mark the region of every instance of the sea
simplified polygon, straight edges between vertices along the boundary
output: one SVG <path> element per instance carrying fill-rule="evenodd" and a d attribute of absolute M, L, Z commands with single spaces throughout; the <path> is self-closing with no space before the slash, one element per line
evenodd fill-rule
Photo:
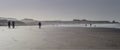
<path fill-rule="evenodd" d="M 120 30 L 120 24 L 92 24 L 90 27 L 90 24 L 84 25 L 86 24 L 50 24 L 48 25 L 43 25 L 40 27 L 86 27 L 90 28 L 88 27 L 93 28 L 119 28 Z M 21 27 L 30 28 L 36 28 L 40 26 L 36 25 L 34 26 L 16 26 L 16 29 Z M 0 26 L 0 29 L 5 28 L 7 29 L 9 27 L 5 26 Z"/>
<path fill-rule="evenodd" d="M 120 28 L 120 24 L 93 24 L 90 26 L 90 24 L 84 25 L 86 24 L 57 24 L 53 25 L 43 25 L 42 27 L 92 27 L 99 28 L 97 27 L 106 28 Z"/>

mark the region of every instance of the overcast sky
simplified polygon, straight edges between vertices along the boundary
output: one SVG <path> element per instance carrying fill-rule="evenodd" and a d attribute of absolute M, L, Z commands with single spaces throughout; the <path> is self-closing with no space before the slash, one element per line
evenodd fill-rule
<path fill-rule="evenodd" d="M 120 21 L 120 0 L 0 0 L 0 17 L 10 17 L 19 19 L 24 18 L 30 18 L 42 20 L 71 20 L 76 18 L 77 19 L 82 19 L 97 20 L 115 20 Z"/>

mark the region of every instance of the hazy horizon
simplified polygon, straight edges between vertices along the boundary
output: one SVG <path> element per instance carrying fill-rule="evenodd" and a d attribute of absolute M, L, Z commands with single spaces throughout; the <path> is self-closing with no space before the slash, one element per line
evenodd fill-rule
<path fill-rule="evenodd" d="M 120 21 L 119 18 L 120 20 L 120 0 L 0 0 L 0 17 L 13 18 L 21 19 L 26 18 L 34 19 L 39 20 L 65 20 L 80 19 L 96 20 L 110 20 L 108 21 L 115 20 Z"/>

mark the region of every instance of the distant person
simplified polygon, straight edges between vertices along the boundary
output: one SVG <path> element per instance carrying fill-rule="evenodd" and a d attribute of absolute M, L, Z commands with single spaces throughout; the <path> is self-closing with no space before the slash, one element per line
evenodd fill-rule
<path fill-rule="evenodd" d="M 96 27 L 96 25 L 93 26 Z"/>
<path fill-rule="evenodd" d="M 11 28 L 11 23 L 12 22 L 8 21 L 8 28 Z"/>
<path fill-rule="evenodd" d="M 92 27 L 92 24 L 90 24 L 90 27 Z"/>
<path fill-rule="evenodd" d="M 40 29 L 41 27 L 41 22 L 38 23 L 39 27 Z"/>
<path fill-rule="evenodd" d="M 84 25 L 87 27 L 87 24 Z"/>
<path fill-rule="evenodd" d="M 15 28 L 15 21 L 12 21 L 12 28 Z"/>

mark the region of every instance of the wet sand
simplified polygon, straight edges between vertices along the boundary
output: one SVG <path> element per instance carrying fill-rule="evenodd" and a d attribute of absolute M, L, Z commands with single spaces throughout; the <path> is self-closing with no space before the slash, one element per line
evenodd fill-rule
<path fill-rule="evenodd" d="M 25 26 L 27 27 L 21 26 L 23 27 L 18 27 L 14 29 L 9 29 L 5 27 L 1 27 L 0 30 L 0 50 L 35 50 L 46 49 L 51 50 L 49 49 L 54 50 L 54 49 L 57 50 L 68 50 L 73 49 L 73 50 L 77 49 L 75 50 L 84 49 L 107 49 L 111 50 L 120 49 L 120 29 L 108 28 L 91 28 L 75 27 L 43 27 L 40 29 L 37 27 L 35 26 L 34 28 L 33 26 L 31 27 Z"/>

